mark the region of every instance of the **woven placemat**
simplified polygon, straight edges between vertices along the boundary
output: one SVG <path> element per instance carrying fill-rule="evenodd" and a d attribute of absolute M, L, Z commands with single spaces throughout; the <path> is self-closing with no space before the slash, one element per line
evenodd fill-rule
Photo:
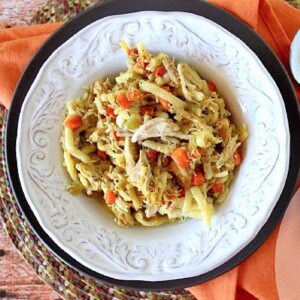
<path fill-rule="evenodd" d="M 37 14 L 32 18 L 32 23 L 37 23 L 41 24 L 51 22 L 62 22 L 66 21 L 75 16 L 82 11 L 88 8 L 97 3 L 103 2 L 103 0 L 50 0 L 38 10 Z"/>
<path fill-rule="evenodd" d="M 43 6 L 39 9 L 37 13 L 32 20 L 32 23 L 38 23 L 57 22 L 66 21 L 85 9 L 95 4 L 104 1 L 102 0 L 50 0 Z M 300 10 L 300 0 L 284 0 L 287 2 Z M 246 1 L 248 0 L 243 0 Z"/>

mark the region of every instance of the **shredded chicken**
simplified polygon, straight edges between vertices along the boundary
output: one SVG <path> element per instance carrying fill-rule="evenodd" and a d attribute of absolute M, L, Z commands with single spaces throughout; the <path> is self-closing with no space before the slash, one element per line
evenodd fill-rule
<path fill-rule="evenodd" d="M 174 134 L 179 132 L 179 128 L 174 122 L 167 120 L 163 118 L 154 118 L 145 123 L 138 128 L 134 133 L 131 139 L 132 142 L 134 143 L 138 141 L 145 140 L 151 138 L 166 136 L 174 136 Z"/>
<path fill-rule="evenodd" d="M 166 56 L 164 56 L 163 61 L 162 59 L 163 64 L 167 71 L 173 84 L 175 87 L 179 86 L 180 82 L 179 74 L 178 73 L 175 66 L 173 61 L 172 61 L 170 57 Z"/>
<path fill-rule="evenodd" d="M 135 159 L 136 153 L 135 149 L 135 145 L 132 144 L 130 138 L 128 137 L 125 138 L 124 150 L 124 154 L 126 166 L 126 172 L 132 182 L 135 182 L 134 172 L 135 164 L 136 166 Z"/>

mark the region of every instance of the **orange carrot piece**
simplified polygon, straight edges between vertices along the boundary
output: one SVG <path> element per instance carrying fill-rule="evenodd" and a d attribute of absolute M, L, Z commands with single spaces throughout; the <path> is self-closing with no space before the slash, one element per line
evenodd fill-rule
<path fill-rule="evenodd" d="M 155 77 L 161 77 L 167 72 L 164 66 L 163 66 L 156 68 L 156 70 L 154 72 Z"/>
<path fill-rule="evenodd" d="M 169 110 L 171 106 L 171 104 L 167 101 L 162 98 L 159 97 L 158 99 L 162 106 L 167 110 Z M 170 86 L 166 85 L 160 87 L 169 92 L 171 92 L 171 90 Z"/>
<path fill-rule="evenodd" d="M 203 173 L 200 171 L 195 171 L 192 178 L 192 184 L 196 186 L 202 185 L 205 181 Z"/>
<path fill-rule="evenodd" d="M 167 101 L 160 97 L 158 99 L 161 104 L 162 105 L 164 109 L 169 110 L 171 106 L 171 104 Z"/>
<path fill-rule="evenodd" d="M 178 167 L 183 168 L 187 168 L 189 166 L 190 160 L 188 156 L 188 155 L 187 151 L 183 148 L 179 147 L 172 152 L 171 157 L 174 160 Z"/>
<path fill-rule="evenodd" d="M 70 128 L 71 129 L 76 130 L 80 128 L 83 124 L 83 122 L 82 118 L 76 115 L 72 115 L 68 116 L 64 123 L 66 127 Z"/>
<path fill-rule="evenodd" d="M 210 190 L 215 194 L 216 193 L 222 192 L 224 189 L 224 184 L 220 183 L 216 183 L 218 184 L 214 184 L 211 188 Z"/>
<path fill-rule="evenodd" d="M 217 88 L 215 84 L 213 83 L 215 82 L 209 81 L 207 82 L 208 86 L 208 89 L 209 87 L 210 91 L 215 92 L 217 91 Z"/>
<path fill-rule="evenodd" d="M 105 109 L 106 115 L 111 117 L 112 119 L 116 119 L 116 116 L 114 112 L 114 109 L 110 107 L 106 107 Z"/>
<path fill-rule="evenodd" d="M 234 153 L 233 157 L 234 161 L 234 163 L 236 166 L 240 165 L 242 160 L 241 155 L 239 149 L 237 149 Z"/>
<path fill-rule="evenodd" d="M 117 94 L 116 100 L 117 104 L 124 109 L 128 109 L 131 105 L 131 104 L 128 100 L 126 96 L 123 94 L 119 94 L 118 96 Z"/>
<path fill-rule="evenodd" d="M 112 190 L 108 190 L 104 196 L 104 199 L 107 204 L 110 205 L 114 204 L 116 200 L 116 196 L 114 192 Z"/>
<path fill-rule="evenodd" d="M 130 50 L 129 48 L 128 55 L 138 54 L 138 50 L 135 48 L 131 48 Z"/>
<path fill-rule="evenodd" d="M 141 90 L 135 89 L 131 89 L 133 90 L 128 90 L 126 94 L 126 96 L 129 102 L 130 101 L 140 100 L 142 95 L 140 91 Z"/>

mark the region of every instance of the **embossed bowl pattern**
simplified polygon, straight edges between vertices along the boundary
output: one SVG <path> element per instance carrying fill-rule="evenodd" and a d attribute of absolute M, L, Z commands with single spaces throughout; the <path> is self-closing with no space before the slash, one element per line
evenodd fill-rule
<path fill-rule="evenodd" d="M 130 14 L 107 17 L 92 23 L 77 33 L 57 49 L 44 64 L 26 96 L 21 112 L 17 140 L 17 157 L 22 188 L 33 212 L 48 235 L 65 251 L 88 268 L 115 279 L 158 281 L 185 278 L 203 274 L 221 265 L 245 247 L 256 235 L 268 219 L 281 194 L 288 171 L 290 138 L 287 119 L 282 96 L 271 76 L 254 53 L 242 41 L 220 26 L 206 18 L 183 12 L 139 12 Z M 69 179 L 62 165 L 63 159 L 59 140 L 67 101 L 80 95 L 90 83 L 102 76 L 112 76 L 126 68 L 126 57 L 118 44 L 124 38 L 131 46 L 142 41 L 151 52 L 165 52 L 193 65 L 204 78 L 214 81 L 227 103 L 237 124 L 247 123 L 249 131 L 249 138 L 243 150 L 244 161 L 237 172 L 227 201 L 217 209 L 209 229 L 199 220 L 188 220 L 183 223 L 166 225 L 159 228 L 119 228 L 102 208 L 100 203 L 83 195 L 73 197 L 65 189 Z"/>

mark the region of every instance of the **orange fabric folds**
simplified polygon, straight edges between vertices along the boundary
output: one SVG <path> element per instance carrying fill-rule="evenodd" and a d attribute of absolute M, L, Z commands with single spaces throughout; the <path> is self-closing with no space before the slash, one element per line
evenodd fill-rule
<path fill-rule="evenodd" d="M 22 73 L 32 57 L 38 49 L 45 41 L 54 30 L 58 28 L 61 24 L 51 24 L 47 25 L 39 25 L 27 27 L 19 27 L 7 29 L 0 29 L 0 81 L 1 85 L 0 92 L 0 102 L 8 108 L 10 104 L 13 92 Z"/>

